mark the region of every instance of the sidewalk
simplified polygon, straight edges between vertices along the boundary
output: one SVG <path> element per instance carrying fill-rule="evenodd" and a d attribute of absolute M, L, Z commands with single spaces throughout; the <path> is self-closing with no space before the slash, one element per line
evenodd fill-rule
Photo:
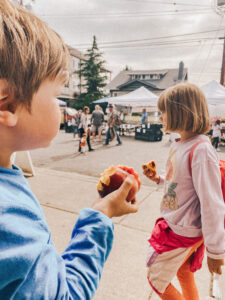
<path fill-rule="evenodd" d="M 147 240 L 158 214 L 162 191 L 152 186 L 148 187 L 143 185 L 137 197 L 139 202 L 139 212 L 134 215 L 130 215 L 114 219 L 115 229 L 115 237 L 113 249 L 106 264 L 102 275 L 102 279 L 94 300 L 148 300 L 150 289 L 146 279 L 146 269 L 145 265 L 146 251 L 148 244 Z M 42 168 L 35 168 L 36 176 L 28 179 L 32 189 L 42 205 L 43 210 L 52 233 L 52 237 L 57 249 L 61 253 L 66 247 L 69 241 L 72 229 L 77 219 L 80 209 L 91 206 L 92 202 L 98 196 L 96 188 L 98 178 L 75 173 L 58 171 Z M 200 296 L 200 300 L 207 300 L 209 288 L 209 273 L 204 259 L 203 268 L 196 273 L 196 280 L 199 288 Z M 155 293 L 150 300 L 155 300 L 159 299 Z M 225 274 L 222 275 L 221 282 L 225 283 Z M 225 300 L 225 287 L 223 283 L 223 295 Z M 177 285 L 176 279 L 173 284 Z"/>

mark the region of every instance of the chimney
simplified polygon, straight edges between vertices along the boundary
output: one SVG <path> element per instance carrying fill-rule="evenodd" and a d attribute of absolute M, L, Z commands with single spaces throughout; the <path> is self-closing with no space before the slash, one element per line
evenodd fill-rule
<path fill-rule="evenodd" d="M 184 64 L 182 60 L 179 64 L 178 79 L 178 81 L 181 81 L 183 78 L 184 68 Z"/>

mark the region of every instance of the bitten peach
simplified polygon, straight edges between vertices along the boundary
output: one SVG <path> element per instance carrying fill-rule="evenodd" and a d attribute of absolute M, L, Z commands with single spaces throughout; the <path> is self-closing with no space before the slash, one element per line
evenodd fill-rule
<path fill-rule="evenodd" d="M 126 200 L 132 202 L 133 198 L 134 199 L 135 195 L 140 188 L 141 183 L 139 177 L 139 175 L 135 172 L 133 168 L 131 168 L 124 166 L 119 166 L 121 165 L 117 166 L 111 166 L 102 173 L 97 186 L 97 189 L 101 197 L 105 197 L 105 196 L 119 188 L 122 184 L 125 179 L 129 174 L 133 175 L 134 180 L 133 181 L 133 185 L 128 195 Z"/>

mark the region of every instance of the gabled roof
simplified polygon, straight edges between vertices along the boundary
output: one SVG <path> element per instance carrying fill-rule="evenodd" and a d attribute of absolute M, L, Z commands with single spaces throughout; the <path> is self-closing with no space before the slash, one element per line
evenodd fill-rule
<path fill-rule="evenodd" d="M 121 71 L 106 87 L 107 89 L 112 90 L 119 90 L 119 87 L 124 85 L 125 84 L 132 83 L 130 82 L 134 80 L 130 80 L 130 75 L 136 75 L 140 74 L 144 75 L 151 74 L 161 74 L 165 75 L 160 79 L 156 80 L 149 80 L 151 79 L 145 80 L 138 80 L 147 85 L 151 86 L 156 89 L 163 90 L 178 83 L 178 74 L 179 68 L 175 68 L 177 69 L 173 69 L 151 70 L 142 70 L 130 71 L 132 70 L 125 71 Z M 183 68 L 183 76 L 182 80 L 185 80 L 186 77 L 188 72 L 187 68 Z"/>
<path fill-rule="evenodd" d="M 140 83 L 140 85 L 144 86 L 148 86 L 154 89 L 158 89 L 157 86 L 151 83 L 146 80 L 147 81 L 143 80 L 136 79 L 132 80 L 131 80 L 122 84 L 122 85 L 117 86 L 118 89 L 125 88 L 127 87 L 125 86 L 130 86 L 132 84 L 138 82 L 136 83 Z"/>

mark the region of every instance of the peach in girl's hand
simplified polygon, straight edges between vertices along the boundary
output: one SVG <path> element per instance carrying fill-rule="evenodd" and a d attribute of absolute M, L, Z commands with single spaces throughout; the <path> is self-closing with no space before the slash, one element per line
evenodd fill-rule
<path fill-rule="evenodd" d="M 133 168 L 131 168 L 124 166 L 114 166 L 112 165 L 102 173 L 97 186 L 97 189 L 101 197 L 104 197 L 110 193 L 118 189 L 122 184 L 127 177 L 131 175 L 133 179 L 133 185 L 129 192 L 127 197 L 126 199 L 127 201 L 132 203 L 133 198 L 134 199 L 137 192 L 140 188 L 141 183 L 139 177 L 139 175 L 135 172 Z"/>
<path fill-rule="evenodd" d="M 143 170 L 143 174 L 151 180 L 157 182 L 155 183 L 159 183 L 160 178 L 159 177 L 157 174 L 156 162 L 153 160 L 152 160 L 147 163 L 142 165 Z"/>

